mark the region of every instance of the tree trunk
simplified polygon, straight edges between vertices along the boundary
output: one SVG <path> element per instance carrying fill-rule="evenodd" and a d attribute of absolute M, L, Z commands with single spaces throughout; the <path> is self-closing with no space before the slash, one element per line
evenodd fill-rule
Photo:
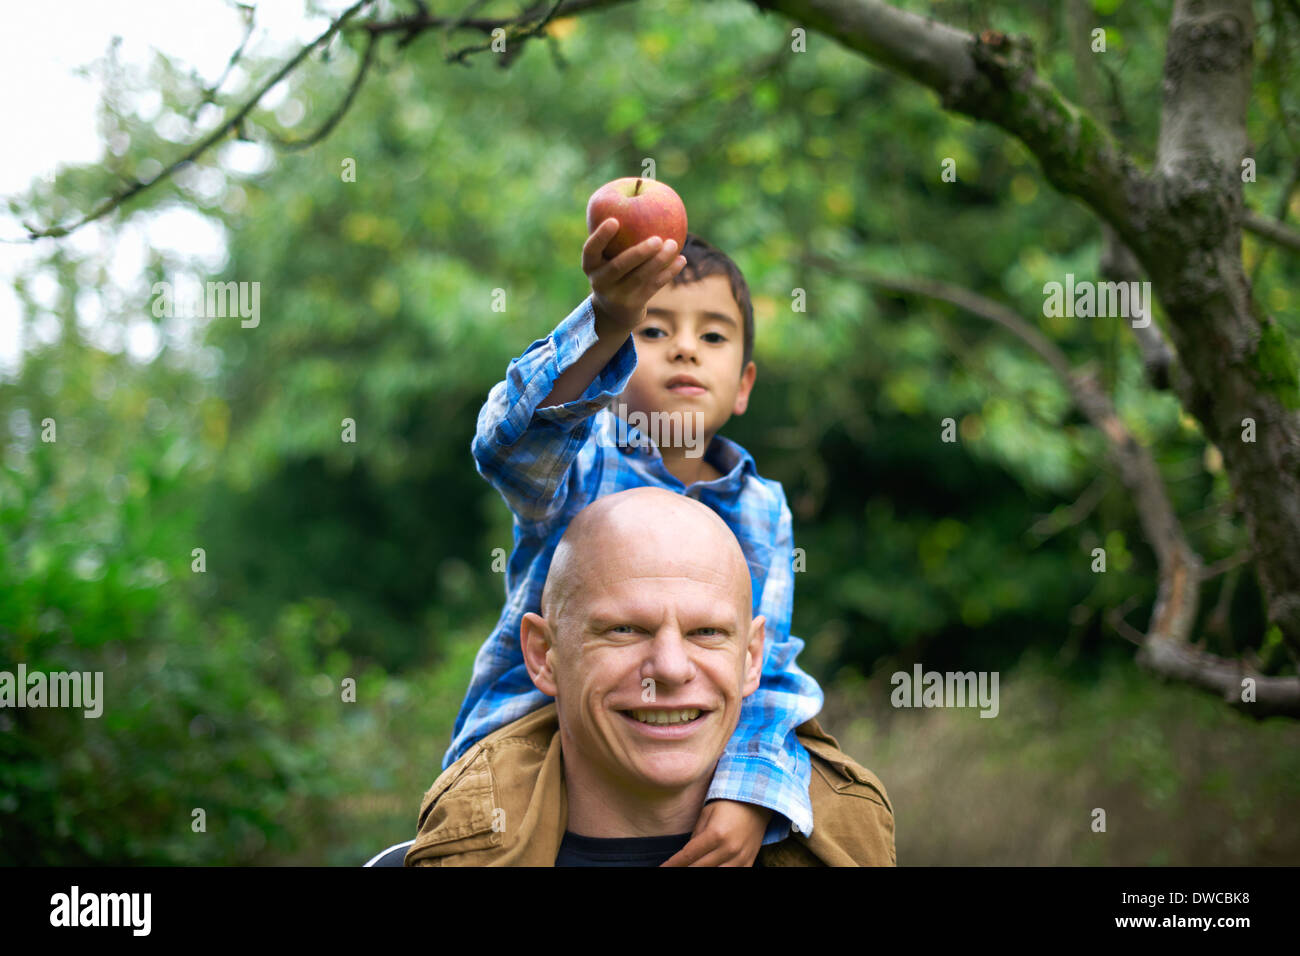
<path fill-rule="evenodd" d="M 1250 0 L 1176 0 L 1166 50 L 1163 112 L 1155 170 L 1145 175 L 1103 128 L 1036 73 L 1028 42 L 990 30 L 975 36 L 875 0 L 752 0 L 757 7 L 776 10 L 939 92 L 945 107 L 996 124 L 1021 139 L 1039 160 L 1045 177 L 1062 192 L 1079 198 L 1113 229 L 1140 260 L 1168 317 L 1168 332 L 1183 371 L 1173 383 L 1180 400 L 1223 454 L 1225 468 L 1243 509 L 1270 622 L 1278 626 L 1292 659 L 1300 664 L 1300 376 L 1286 333 L 1254 302 L 1241 259 L 1241 227 L 1248 219 L 1242 192 L 1242 161 L 1246 156 L 1245 118 L 1251 90 L 1254 20 Z M 1242 440 L 1247 418 L 1255 424 L 1255 442 Z"/>
<path fill-rule="evenodd" d="M 1251 88 L 1254 23 L 1250 0 L 1179 0 L 1174 7 L 1166 52 L 1163 116 L 1146 216 L 1137 217 L 1126 238 L 1146 268 L 1168 316 L 1168 331 L 1186 374 L 1175 383 L 1179 396 L 1223 455 L 1225 468 L 1243 508 L 1270 621 L 1279 627 L 1293 659 L 1300 663 L 1300 421 L 1296 363 L 1284 331 L 1255 303 L 1241 257 L 1243 203 L 1242 162 L 1247 156 L 1245 119 Z M 1255 442 L 1242 440 L 1247 418 L 1255 423 Z"/>

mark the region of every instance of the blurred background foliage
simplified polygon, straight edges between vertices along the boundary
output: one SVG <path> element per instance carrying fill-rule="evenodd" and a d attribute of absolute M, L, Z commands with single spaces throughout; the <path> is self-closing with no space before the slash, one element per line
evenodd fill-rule
<path fill-rule="evenodd" d="M 16 287 L 25 309 L 22 363 L 0 382 L 0 666 L 105 671 L 104 717 L 35 709 L 0 711 L 0 862 L 355 863 L 413 834 L 419 798 L 438 773 L 477 648 L 496 620 L 504 590 L 491 551 L 512 545 L 508 511 L 474 469 L 469 450 L 478 408 L 513 356 L 557 325 L 590 291 L 579 265 L 586 197 L 605 180 L 642 173 L 643 158 L 686 199 L 692 230 L 734 256 L 755 299 L 759 375 L 751 410 L 725 427 L 787 491 L 807 569 L 797 576 L 793 632 L 808 641 L 801 663 L 829 690 L 825 723 L 891 790 L 902 863 L 1296 863 L 1300 839 L 1292 809 L 1300 792 L 1300 733 L 1290 720 L 1251 721 L 1188 688 L 1164 686 L 1134 668 L 1133 649 L 1101 620 L 1117 604 L 1141 627 L 1155 599 L 1154 559 L 1097 435 L 1047 368 L 1007 334 L 946 306 L 877 291 L 802 264 L 811 252 L 893 275 L 943 278 L 1012 305 L 1079 362 L 1095 361 L 1128 426 L 1154 448 L 1174 504 L 1207 564 L 1247 544 L 1218 455 L 1172 396 L 1146 387 L 1132 336 L 1121 322 L 1041 317 L 1044 282 L 1097 276 L 1099 226 L 1083 208 L 1053 193 L 1024 149 L 998 132 L 943 113 L 932 95 L 811 34 L 805 56 L 789 53 L 789 23 L 742 4 L 659 0 L 560 22 L 504 71 L 486 55 L 448 66 L 432 33 L 398 53 L 388 46 L 352 109 L 323 144 L 294 153 L 229 142 L 129 204 L 123 217 L 52 243 Z M 217 117 L 184 67 L 160 55 L 144 76 L 106 57 L 102 163 L 63 170 L 10 204 L 26 218 L 58 222 L 176 155 Z M 1296 19 L 1263 2 L 1250 126 L 1259 171 L 1250 205 L 1272 210 L 1297 152 Z M 1095 1 L 1084 12 L 1108 31 L 1103 67 L 1123 94 L 1115 129 L 1140 157 L 1154 149 L 1167 4 Z M 969 29 L 996 28 L 1033 37 L 1043 71 L 1069 95 L 1077 92 L 1064 7 L 1037 2 L 903 4 Z M 354 36 L 311 58 L 248 127 L 302 137 L 340 101 L 361 45 Z M 1264 639 L 1260 593 L 1249 566 L 1208 582 L 1198 632 L 1217 653 L 1254 651 L 1271 672 L 1284 672 L 1283 654 Z M 917 661 L 929 669 L 1001 670 L 1001 716 L 890 709 L 888 675 Z M 153 282 L 260 282 L 261 323 L 154 315 Z M 1295 335 L 1297 260 L 1245 238 L 1260 297 Z M 149 241 L 178 215 L 201 216 L 216 229 L 225 255 L 203 262 Z M 276 66 L 254 62 L 221 102 L 237 103 Z M 1109 837 L 1088 829 L 1095 806 L 1108 809 Z M 943 418 L 958 422 L 959 443 L 939 441 Z M 1090 571 L 1096 546 L 1108 549 L 1108 573 Z M 1227 627 L 1205 626 L 1221 596 Z M 940 181 L 943 159 L 956 160 L 957 182 Z M 138 281 L 120 278 L 133 256 L 143 267 Z M 340 441 L 344 418 L 355 420 L 356 443 Z M 56 420 L 57 442 L 40 440 L 45 418 Z M 356 680 L 356 703 L 342 701 L 343 679 Z M 192 832 L 193 809 L 206 811 L 206 833 Z M 794 289 L 806 290 L 807 312 L 791 310 Z"/>

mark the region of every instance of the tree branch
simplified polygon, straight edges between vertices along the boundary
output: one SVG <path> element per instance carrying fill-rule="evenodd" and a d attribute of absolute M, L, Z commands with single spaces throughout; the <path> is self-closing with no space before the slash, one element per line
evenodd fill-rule
<path fill-rule="evenodd" d="M 810 254 L 804 260 L 814 267 L 880 288 L 944 301 L 1011 331 L 1056 371 L 1084 415 L 1108 439 L 1108 455 L 1134 499 L 1135 513 L 1157 558 L 1157 598 L 1145 636 L 1123 621 L 1123 611 L 1114 610 L 1107 616 L 1117 631 L 1140 645 L 1139 662 L 1155 672 L 1214 691 L 1256 717 L 1279 713 L 1300 715 L 1300 677 L 1267 677 L 1246 671 L 1246 665 L 1197 650 L 1188 641 L 1198 613 L 1200 582 L 1206 577 L 1200 558 L 1186 539 L 1150 450 L 1138 442 L 1121 420 L 1110 399 L 1090 374 L 1073 370 L 1064 351 L 1008 307 L 968 289 L 931 279 L 893 277 L 846 266 L 820 256 Z M 1242 675 L 1256 678 L 1257 701 L 1246 704 L 1240 700 Z M 1210 568 L 1215 573 L 1246 560 L 1239 554 Z"/>
<path fill-rule="evenodd" d="M 877 62 L 938 92 L 944 107 L 996 125 L 1019 138 L 1039 160 L 1045 177 L 1063 193 L 1081 198 L 1135 248 L 1141 238 L 1152 185 L 1113 138 L 1084 111 L 1067 100 L 1035 71 L 1029 41 L 987 29 L 979 37 L 876 0 L 751 0 L 761 9 L 779 11 Z"/>
<path fill-rule="evenodd" d="M 1262 675 L 1241 660 L 1229 660 L 1200 650 L 1192 645 L 1148 636 L 1138 656 L 1139 663 L 1156 673 L 1219 694 L 1226 702 L 1245 714 L 1259 718 L 1278 715 L 1297 716 L 1300 712 L 1300 677 L 1273 677 Z M 1252 678 L 1255 683 L 1255 702 L 1242 702 L 1243 678 Z"/>
<path fill-rule="evenodd" d="M 229 59 L 222 73 L 214 83 L 203 91 L 200 100 L 191 115 L 192 120 L 197 118 L 198 112 L 204 105 L 215 102 L 216 94 L 240 59 L 255 28 L 255 6 L 239 4 L 239 8 L 245 20 L 245 32 L 238 46 Z"/>
<path fill-rule="evenodd" d="M 1152 302 L 1146 301 L 1147 313 L 1139 318 L 1145 321 L 1129 323 L 1143 359 L 1144 372 L 1150 385 L 1159 390 L 1168 389 L 1177 364 L 1172 350 L 1151 313 Z M 1099 262 L 1101 274 L 1107 281 L 1136 282 L 1144 280 L 1144 274 L 1136 257 L 1108 224 L 1102 222 L 1103 244 Z"/>
<path fill-rule="evenodd" d="M 507 67 L 524 49 L 526 41 L 541 34 L 554 17 L 564 0 L 555 0 L 543 18 L 535 24 L 519 30 L 517 25 L 528 22 L 532 15 L 532 10 L 516 19 L 515 29 L 502 28 L 509 42 L 498 64 L 503 68 Z M 446 61 L 464 64 L 465 57 L 474 52 L 481 52 L 491 49 L 493 40 L 489 40 L 463 48 L 445 57 Z"/>
<path fill-rule="evenodd" d="M 28 241 L 44 238 L 59 238 L 107 215 L 127 201 L 169 178 L 179 168 L 195 159 L 234 130 L 238 130 L 246 117 L 267 92 L 291 72 L 319 46 L 329 41 L 349 19 L 375 0 L 359 0 L 346 10 L 318 37 L 306 45 L 278 71 L 241 107 L 216 129 L 147 182 L 136 180 L 101 204 L 80 220 L 68 226 L 57 226 L 41 229 L 28 223 L 22 223 L 29 230 Z"/>
<path fill-rule="evenodd" d="M 1285 220 L 1289 206 L 1292 193 L 1300 182 L 1300 159 L 1293 165 L 1289 175 L 1280 192 L 1273 218 L 1279 224 Z M 1262 269 L 1271 247 L 1265 246 L 1262 250 L 1255 264 L 1250 277 L 1252 288 L 1257 284 Z"/>
<path fill-rule="evenodd" d="M 1249 562 L 1253 557 L 1253 553 L 1248 549 L 1244 549 L 1238 553 L 1221 560 L 1203 569 L 1201 573 L 1201 581 L 1209 580 L 1219 575 Z"/>
<path fill-rule="evenodd" d="M 304 149 L 316 144 L 328 136 L 341 120 L 351 106 L 364 81 L 371 66 L 379 38 L 373 34 L 368 37 L 362 60 L 345 96 L 336 109 L 317 131 L 303 138 L 291 140 L 283 138 L 267 129 L 267 136 L 277 147 L 287 151 L 294 151 Z"/>
<path fill-rule="evenodd" d="M 889 276 L 855 267 L 850 267 L 817 254 L 809 254 L 803 259 L 807 264 L 833 274 L 900 293 L 945 301 L 976 316 L 1001 326 L 1011 332 L 1040 356 L 1072 391 L 1073 370 L 1064 352 L 1054 343 L 1012 309 L 966 288 L 934 279 Z"/>
<path fill-rule="evenodd" d="M 533 21 L 548 5 L 540 2 L 523 13 L 513 17 L 473 17 L 461 15 L 451 16 L 432 15 L 426 12 L 386 21 L 371 21 L 358 26 L 373 34 L 397 32 L 416 35 L 427 30 L 438 28 L 473 30 L 490 35 L 495 29 L 521 25 Z M 629 2 L 631 0 L 562 0 L 554 5 L 549 17 L 575 15 L 602 9 Z"/>
<path fill-rule="evenodd" d="M 1273 243 L 1300 253 L 1300 232 L 1292 229 L 1284 223 L 1261 214 L 1253 210 L 1247 210 L 1242 223 L 1244 229 Z"/>
<path fill-rule="evenodd" d="M 1105 496 L 1107 483 L 1105 474 L 1101 474 L 1093 480 L 1076 501 L 1059 514 L 1055 511 L 1040 518 L 1028 529 L 1028 533 L 1038 538 L 1041 543 L 1070 527 L 1080 524 L 1090 515 Z"/>
<path fill-rule="evenodd" d="M 1110 124 L 1106 118 L 1102 98 L 1096 84 L 1096 57 L 1091 50 L 1089 26 L 1095 21 L 1091 4 L 1086 0 L 1069 0 L 1068 8 L 1070 48 L 1076 71 L 1078 96 L 1102 127 L 1110 131 Z M 1134 317 L 1145 321 L 1129 323 L 1143 358 L 1144 372 L 1148 382 L 1156 389 L 1163 390 L 1169 387 L 1171 371 L 1175 361 L 1173 352 L 1152 316 L 1152 304 L 1148 296 L 1145 315 Z M 1105 280 L 1129 283 L 1145 280 L 1140 262 L 1108 222 L 1101 221 L 1102 247 L 1098 267 Z"/>

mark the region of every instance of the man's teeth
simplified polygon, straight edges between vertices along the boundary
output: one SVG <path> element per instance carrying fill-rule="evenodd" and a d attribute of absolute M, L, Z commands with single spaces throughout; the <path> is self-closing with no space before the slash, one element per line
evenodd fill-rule
<path fill-rule="evenodd" d="M 667 710 L 634 710 L 630 712 L 632 717 L 641 722 L 664 725 L 685 723 L 696 719 L 700 713 L 699 709 Z"/>

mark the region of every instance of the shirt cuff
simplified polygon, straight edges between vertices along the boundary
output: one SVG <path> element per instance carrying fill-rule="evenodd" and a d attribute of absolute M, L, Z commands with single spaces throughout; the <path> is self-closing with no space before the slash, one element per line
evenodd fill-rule
<path fill-rule="evenodd" d="M 722 799 L 762 806 L 773 811 L 763 839 L 763 846 L 784 840 L 794 828 L 803 836 L 811 835 L 813 827 L 812 807 L 807 788 L 800 787 L 796 778 L 786 769 L 769 758 L 756 755 L 732 755 L 725 770 L 719 765 L 705 800 Z"/>
<path fill-rule="evenodd" d="M 624 390 L 637 364 L 634 342 L 630 333 L 622 345 L 578 398 L 565 404 L 536 408 L 535 415 L 541 419 L 563 424 L 589 417 L 605 407 Z M 547 367 L 550 386 L 598 341 L 592 299 L 589 295 L 581 305 L 556 327 L 546 341 L 553 353 Z"/>

